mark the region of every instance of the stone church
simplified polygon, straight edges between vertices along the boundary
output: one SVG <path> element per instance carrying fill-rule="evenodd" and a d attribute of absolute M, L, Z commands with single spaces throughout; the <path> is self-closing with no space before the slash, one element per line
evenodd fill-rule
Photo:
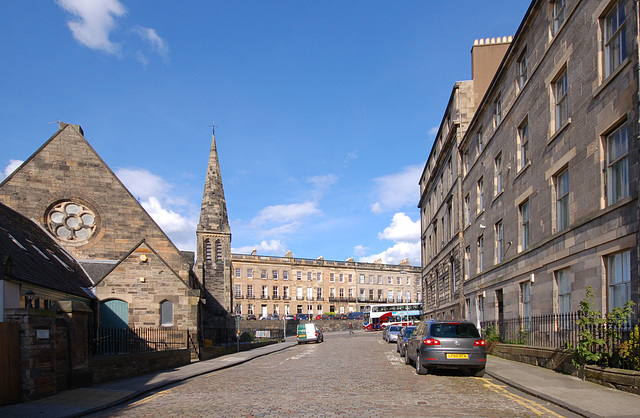
<path fill-rule="evenodd" d="M 176 327 L 198 332 L 201 338 L 224 340 L 230 337 L 233 324 L 229 315 L 231 303 L 230 282 L 230 244 L 231 238 L 214 137 L 202 204 L 202 212 L 197 232 L 199 250 L 196 264 L 193 252 L 180 251 L 89 144 L 80 126 L 61 122 L 58 131 L 0 184 L 0 202 L 35 221 L 61 244 L 82 266 L 93 283 L 91 289 L 97 298 L 94 325 L 140 327 Z"/>

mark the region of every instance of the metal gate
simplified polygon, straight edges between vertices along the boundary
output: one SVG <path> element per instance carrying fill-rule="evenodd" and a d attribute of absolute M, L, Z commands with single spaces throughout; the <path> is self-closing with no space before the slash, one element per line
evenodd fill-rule
<path fill-rule="evenodd" d="M 0 322 L 0 405 L 20 402 L 21 393 L 20 370 L 19 323 Z"/>

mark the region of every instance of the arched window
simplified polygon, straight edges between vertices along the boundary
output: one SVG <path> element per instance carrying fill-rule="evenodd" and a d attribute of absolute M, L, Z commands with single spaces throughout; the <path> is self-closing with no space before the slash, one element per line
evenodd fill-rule
<path fill-rule="evenodd" d="M 161 326 L 173 326 L 173 303 L 167 300 L 160 303 L 160 322 Z"/>
<path fill-rule="evenodd" d="M 210 240 L 207 239 L 205 242 L 205 259 L 207 262 L 211 262 L 212 260 L 212 246 Z"/>
<path fill-rule="evenodd" d="M 222 241 L 218 240 L 216 242 L 216 262 L 221 261 L 222 259 L 222 247 L 221 242 Z"/>

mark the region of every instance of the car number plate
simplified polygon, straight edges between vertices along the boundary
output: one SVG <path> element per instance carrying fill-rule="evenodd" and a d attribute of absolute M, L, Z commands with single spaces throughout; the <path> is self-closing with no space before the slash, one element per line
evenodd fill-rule
<path fill-rule="evenodd" d="M 446 355 L 447 359 L 468 359 L 468 354 L 453 354 L 449 353 Z"/>

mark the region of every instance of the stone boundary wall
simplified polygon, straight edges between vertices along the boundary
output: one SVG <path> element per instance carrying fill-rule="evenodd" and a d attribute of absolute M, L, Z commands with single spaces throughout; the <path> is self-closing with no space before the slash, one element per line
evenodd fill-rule
<path fill-rule="evenodd" d="M 89 358 L 88 376 L 78 376 L 74 380 L 75 386 L 87 384 L 86 379 L 89 379 L 89 384 L 93 384 L 122 378 L 135 376 L 162 370 L 174 368 L 190 364 L 191 360 L 191 349 L 181 349 L 179 350 L 174 350 L 128 354 L 107 355 L 93 356 Z"/>
<path fill-rule="evenodd" d="M 240 352 L 247 351 L 276 343 L 276 341 L 267 341 L 269 342 L 251 343 L 241 343 L 238 345 L 232 344 L 223 346 L 205 347 L 200 347 L 200 360 L 202 361 L 211 359 L 225 355 L 232 354 L 238 352 L 238 347 Z"/>
<path fill-rule="evenodd" d="M 608 387 L 640 395 L 640 372 L 631 370 L 615 369 L 589 365 L 585 367 L 583 371 L 577 369 L 572 362 L 573 352 L 569 350 L 530 346 L 495 343 L 487 343 L 487 352 L 492 355 L 510 360 L 547 368 L 562 373 L 575 375 L 589 381 Z"/>
<path fill-rule="evenodd" d="M 301 323 L 314 323 L 325 332 L 348 332 L 349 323 L 352 323 L 354 331 L 362 331 L 362 319 L 356 320 L 315 320 L 309 321 L 305 320 L 299 321 L 300 320 L 286 321 L 287 336 L 296 336 L 297 325 Z M 284 320 L 240 320 L 240 332 L 256 330 L 270 330 L 277 329 L 282 330 L 284 326 Z"/>

